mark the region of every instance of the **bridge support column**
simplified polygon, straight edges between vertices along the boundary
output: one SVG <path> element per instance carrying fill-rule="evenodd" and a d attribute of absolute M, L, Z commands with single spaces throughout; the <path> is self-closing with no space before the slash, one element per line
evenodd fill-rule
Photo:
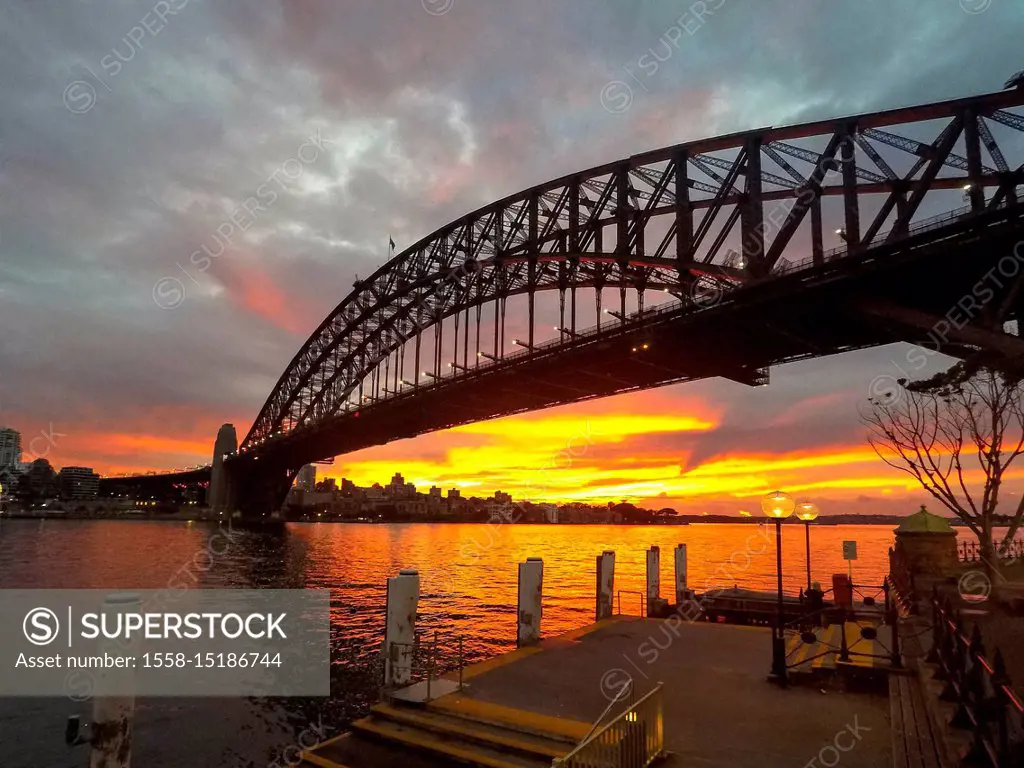
<path fill-rule="evenodd" d="M 539 642 L 542 611 L 543 572 L 543 559 L 530 557 L 518 566 L 518 599 L 517 646 L 521 647 Z"/>
<path fill-rule="evenodd" d="M 215 442 L 213 451 L 210 486 L 208 490 L 207 505 L 216 512 L 232 512 L 235 507 L 235 500 L 228 470 L 225 464 L 225 456 L 234 453 L 237 449 L 237 438 L 235 430 L 232 424 L 223 424 L 219 430 Z"/>
<path fill-rule="evenodd" d="M 413 653 L 415 638 L 415 624 L 420 588 L 418 571 L 410 569 L 402 569 L 397 576 L 387 580 L 385 644 L 385 687 L 402 686 L 410 683 L 412 675 Z"/>
<path fill-rule="evenodd" d="M 238 511 L 245 519 L 264 519 L 273 517 L 279 511 L 285 500 L 294 478 L 294 473 L 278 465 L 273 465 L 269 462 L 259 462 L 247 467 L 235 469 L 231 466 L 228 477 L 230 512 Z"/>
<path fill-rule="evenodd" d="M 596 572 L 597 580 L 596 603 L 596 620 L 610 618 L 614 611 L 614 586 L 615 552 L 611 550 L 606 550 L 597 557 L 597 567 Z"/>

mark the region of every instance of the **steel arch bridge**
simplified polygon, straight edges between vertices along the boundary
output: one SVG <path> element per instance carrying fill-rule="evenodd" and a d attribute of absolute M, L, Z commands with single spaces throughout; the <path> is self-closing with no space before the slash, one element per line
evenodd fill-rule
<path fill-rule="evenodd" d="M 265 509 L 284 496 L 296 470 L 304 463 L 468 421 L 697 378 L 723 376 L 749 384 L 767 383 L 767 368 L 777 363 L 895 341 L 924 339 L 983 273 L 1020 238 L 1024 166 L 1024 87 L 979 96 L 779 128 L 770 127 L 665 147 L 562 177 L 509 196 L 451 222 L 402 251 L 355 287 L 311 335 L 283 372 L 237 452 L 221 457 L 235 479 L 230 483 L 242 507 Z M 1024 354 L 1020 339 L 1003 332 L 1005 322 L 1022 314 L 1019 281 L 1014 280 L 955 329 L 944 328 L 945 353 L 965 355 L 984 350 L 1006 361 Z"/>
<path fill-rule="evenodd" d="M 825 261 L 823 201 L 834 196 L 841 205 L 840 227 L 847 251 L 855 252 L 907 235 L 930 192 L 966 189 L 972 210 L 1015 202 L 1023 174 L 1019 164 L 1011 168 L 991 126 L 1024 132 L 1024 116 L 1008 109 L 1024 103 L 1024 91 L 1018 91 L 789 127 L 757 130 L 659 149 L 551 181 L 498 201 L 445 226 L 401 252 L 355 288 L 319 326 L 285 370 L 242 444 L 246 448 L 437 378 L 449 367 L 457 373 L 503 357 L 502 314 L 509 297 L 526 294 L 530 316 L 520 344 L 528 350 L 536 346 L 535 296 L 544 291 L 558 291 L 561 335 L 570 342 L 576 333 L 576 293 L 585 288 L 596 294 L 598 320 L 605 288 L 617 292 L 616 322 L 627 323 L 627 293 L 635 292 L 638 317 L 643 315 L 645 291 L 666 291 L 694 305 L 779 270 L 788 257 Z M 481 328 L 483 307 L 496 306 L 489 334 Z M 1015 159 L 1024 156 L 1019 135 L 1011 137 Z M 411 375 L 405 376 L 406 349 L 414 347 Z M 443 352 L 446 332 L 451 340 L 452 359 Z M 801 229 L 809 230 L 809 244 L 795 237 Z M 424 351 L 424 337 L 429 329 L 435 337 Z M 921 128 L 934 134 L 921 139 Z"/>

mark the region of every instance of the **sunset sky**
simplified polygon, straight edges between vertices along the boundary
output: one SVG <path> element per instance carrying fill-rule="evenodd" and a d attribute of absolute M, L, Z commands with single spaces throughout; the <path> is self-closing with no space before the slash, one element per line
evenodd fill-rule
<path fill-rule="evenodd" d="M 637 60 L 661 43 L 688 3 L 648 0 L 596 3 L 591 0 L 402 0 L 330 3 L 319 0 L 176 0 L 156 4 L 111 0 L 102 4 L 10 1 L 0 11 L 0 425 L 21 430 L 27 458 L 44 454 L 54 465 L 88 465 L 106 474 L 207 464 L 219 425 L 231 421 L 242 438 L 295 350 L 353 286 L 386 260 L 389 235 L 402 248 L 474 208 L 535 183 L 645 150 L 696 138 L 998 90 L 1024 62 L 1019 49 L 1024 7 L 1014 0 L 874 0 L 845 4 L 786 0 L 706 0 L 716 11 L 684 34 L 654 75 L 641 73 Z M 463 427 L 348 455 L 317 471 L 369 484 L 401 471 L 411 482 L 553 500 L 628 501 L 691 512 L 737 512 L 776 486 L 820 502 L 825 512 L 911 512 L 922 497 L 907 477 L 884 466 L 867 446 L 857 413 L 873 389 L 906 373 L 908 347 L 898 345 L 774 369 L 769 388 L 749 388 L 720 378 Z M 310 137 L 320 135 L 326 149 L 263 215 L 204 269 L 188 257 Z M 633 83 L 630 107 L 619 114 L 603 108 L 601 94 L 614 81 Z M 184 286 L 184 299 L 171 309 L 158 307 L 155 288 L 171 276 Z M 157 5 L 165 6 L 161 24 L 141 20 Z M 919 375 L 944 365 L 937 357 Z"/>

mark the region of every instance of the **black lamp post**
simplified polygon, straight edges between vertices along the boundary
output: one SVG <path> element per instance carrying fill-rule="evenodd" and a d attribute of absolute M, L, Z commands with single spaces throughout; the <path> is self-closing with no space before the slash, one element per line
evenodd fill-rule
<path fill-rule="evenodd" d="M 785 686 L 787 682 L 785 654 L 784 613 L 782 568 L 782 547 L 781 522 L 793 513 L 795 506 L 793 499 L 787 493 L 776 491 L 762 498 L 762 509 L 766 516 L 774 520 L 776 528 L 777 574 L 777 614 L 775 626 L 773 630 L 772 655 L 772 664 L 770 678 Z"/>
<path fill-rule="evenodd" d="M 818 517 L 819 513 L 819 509 L 814 503 L 807 501 L 803 501 L 796 505 L 796 513 L 798 518 L 804 523 L 805 527 L 806 557 L 806 587 L 809 591 L 812 585 L 811 576 L 811 554 L 809 533 L 810 523 Z"/>

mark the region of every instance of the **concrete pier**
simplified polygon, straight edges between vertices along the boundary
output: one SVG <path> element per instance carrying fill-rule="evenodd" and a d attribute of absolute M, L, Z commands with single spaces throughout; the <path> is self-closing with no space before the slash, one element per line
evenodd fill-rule
<path fill-rule="evenodd" d="M 665 766 L 718 765 L 734 768 L 779 768 L 820 764 L 869 767 L 891 764 L 893 744 L 889 720 L 890 700 L 867 683 L 889 674 L 882 651 L 892 644 L 891 632 L 862 630 L 881 621 L 881 612 L 866 605 L 856 621 L 835 623 L 789 637 L 794 679 L 799 671 L 802 684 L 785 689 L 767 684 L 772 635 L 769 626 L 756 626 L 763 604 L 775 610 L 770 594 L 734 589 L 737 594 L 717 595 L 694 615 L 665 611 L 659 619 L 612 616 L 615 552 L 606 550 L 596 560 L 598 622 L 553 638 L 539 639 L 544 562 L 534 557 L 518 565 L 517 650 L 427 680 L 427 696 L 414 691 L 423 681 L 390 693 L 346 733 L 302 754 L 303 765 L 333 768 L 435 768 L 456 763 L 497 768 L 546 768 L 567 756 L 613 713 L 617 726 L 588 744 L 587 760 L 594 760 L 597 750 L 619 750 L 611 765 L 644 764 L 643 760 L 662 760 Z M 414 638 L 419 579 L 413 570 L 388 580 L 387 680 L 399 684 L 411 682 L 401 649 Z M 653 545 L 646 553 L 648 601 L 660 607 L 660 549 Z M 686 547 L 674 549 L 676 595 L 691 598 L 686 579 Z M 712 612 L 734 611 L 743 624 L 719 624 Z M 852 651 L 841 670 L 835 658 L 839 646 Z"/>
<path fill-rule="evenodd" d="M 778 688 L 765 682 L 770 661 L 770 629 L 687 621 L 677 616 L 664 620 L 615 617 L 467 667 L 462 674 L 467 684 L 464 690 L 438 698 L 412 711 L 381 704 L 371 716 L 354 724 L 355 733 L 341 736 L 304 755 L 304 765 L 318 768 L 439 768 L 461 762 L 473 765 L 551 766 L 552 757 L 564 756 L 589 733 L 614 696 L 632 682 L 636 700 L 662 683 L 664 748 L 669 752 L 661 766 L 729 766 L 729 768 L 805 768 L 810 765 L 837 765 L 837 754 L 843 768 L 876 768 L 892 764 L 892 737 L 887 696 L 850 692 L 839 686 Z M 510 751 L 538 751 L 533 760 L 510 756 Z M 480 748 L 465 740 L 468 734 L 481 748 L 488 761 L 479 760 Z"/>
<path fill-rule="evenodd" d="M 766 683 L 765 676 L 770 663 L 770 633 L 769 629 L 686 621 L 622 618 L 604 622 L 540 644 L 541 652 L 519 657 L 511 655 L 505 665 L 494 665 L 478 676 L 471 666 L 464 674 L 471 684 L 461 697 L 587 724 L 597 719 L 623 683 L 631 679 L 638 699 L 660 682 L 664 682 L 665 746 L 672 754 L 663 765 L 693 766 L 697 765 L 760 768 L 806 766 L 832 745 L 837 734 L 856 730 L 855 747 L 842 754 L 842 766 L 868 768 L 891 765 L 891 732 L 888 720 L 889 704 L 886 696 L 809 688 L 780 689 Z"/>

